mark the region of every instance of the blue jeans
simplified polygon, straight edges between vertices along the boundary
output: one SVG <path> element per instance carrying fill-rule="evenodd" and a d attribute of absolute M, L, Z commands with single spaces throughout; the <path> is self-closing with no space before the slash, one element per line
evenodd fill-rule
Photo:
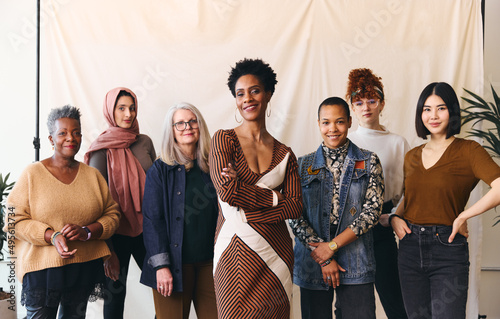
<path fill-rule="evenodd" d="M 448 239 L 451 232 L 451 226 L 421 226 L 408 223 L 411 233 L 406 235 L 400 242 L 398 261 L 400 279 L 405 307 L 409 319 L 423 318 L 458 319 L 465 318 L 468 285 L 469 267 L 469 256 L 467 239 L 458 233 L 452 243 L 448 243 Z"/>
<path fill-rule="evenodd" d="M 338 294 L 336 303 L 339 307 L 338 314 L 336 310 L 336 318 L 351 319 L 375 319 L 375 306 L 374 283 L 367 284 L 351 285 L 341 285 L 335 289 L 331 288 L 328 290 L 313 290 L 300 288 L 301 302 L 301 307 L 302 319 L 332 319 L 332 314 L 334 291 Z"/>

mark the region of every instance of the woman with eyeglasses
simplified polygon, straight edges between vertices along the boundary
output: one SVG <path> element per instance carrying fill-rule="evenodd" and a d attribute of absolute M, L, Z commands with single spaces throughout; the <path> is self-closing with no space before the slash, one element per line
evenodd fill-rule
<path fill-rule="evenodd" d="M 111 252 L 111 256 L 103 262 L 106 278 L 104 309 L 104 319 L 119 319 L 123 318 L 127 279 L 130 259 L 132 255 L 138 266 L 142 267 L 145 254 L 142 232 L 143 215 L 141 206 L 142 204 L 146 172 L 152 164 L 156 157 L 152 140 L 146 135 L 140 134 L 137 117 L 138 105 L 137 97 L 129 88 L 118 87 L 109 91 L 105 97 L 103 109 L 104 116 L 109 126 L 91 145 L 85 156 L 85 163 L 98 169 L 106 180 L 114 200 L 119 204 L 122 215 L 119 227 L 114 235 L 107 242 Z"/>
<path fill-rule="evenodd" d="M 351 69 L 348 79 L 346 98 L 351 104 L 351 108 L 358 121 L 357 131 L 349 132 L 349 139 L 359 147 L 374 152 L 379 156 L 383 169 L 385 188 L 384 204 L 379 222 L 373 229 L 376 266 L 375 286 L 381 302 L 388 319 L 402 319 L 407 318 L 402 297 L 398 272 L 397 259 L 398 255 L 396 241 L 393 230 L 388 221 L 389 214 L 401 199 L 403 192 L 403 169 L 404 157 L 409 149 L 409 145 L 404 137 L 391 132 L 384 126 L 380 124 L 380 117 L 385 105 L 384 87 L 380 77 L 376 76 L 369 68 Z"/>
<path fill-rule="evenodd" d="M 399 239 L 399 255 L 398 264 L 405 307 L 409 318 L 458 319 L 465 318 L 469 276 L 469 258 L 467 238 L 468 234 L 462 227 L 467 219 L 480 214 L 500 204 L 500 168 L 482 146 L 475 141 L 454 137 L 460 133 L 461 122 L 459 101 L 454 90 L 449 84 L 442 82 L 434 82 L 425 87 L 421 93 L 417 103 L 415 121 L 417 135 L 426 140 L 430 136 L 430 141 L 410 150 L 405 157 L 404 166 L 405 181 L 404 202 L 399 205 L 395 214 L 389 217 L 390 222 Z M 480 179 L 492 187 L 478 202 L 465 209 L 470 194 Z"/>
<path fill-rule="evenodd" d="M 147 173 L 143 206 L 144 222 L 143 226 L 146 255 L 140 282 L 153 289 L 153 296 L 157 318 L 188 318 L 192 301 L 198 319 L 217 319 L 217 312 L 212 271 L 214 251 L 214 240 L 217 217 L 217 197 L 209 173 L 208 161 L 210 142 L 210 137 L 207 126 L 199 110 L 193 105 L 186 103 L 179 103 L 170 108 L 165 118 L 161 154 Z"/>

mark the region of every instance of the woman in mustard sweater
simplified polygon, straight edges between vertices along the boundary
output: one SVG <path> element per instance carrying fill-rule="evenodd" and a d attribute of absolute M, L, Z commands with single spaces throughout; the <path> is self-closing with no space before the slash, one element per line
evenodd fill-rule
<path fill-rule="evenodd" d="M 80 112 L 77 108 L 69 106 L 51 110 L 48 118 L 49 140 L 54 150 L 53 156 L 29 165 L 21 175 L 7 200 L 6 230 L 15 235 L 15 255 L 18 259 L 16 273 L 22 284 L 21 303 L 27 307 L 27 318 L 55 318 L 59 307 L 59 318 L 85 318 L 87 301 L 99 297 L 104 280 L 103 262 L 101 258 L 111 255 L 104 240 L 112 235 L 118 226 L 120 214 L 117 205 L 111 197 L 105 180 L 97 170 L 75 160 L 74 157 L 80 148 L 81 138 Z"/>
<path fill-rule="evenodd" d="M 430 141 L 411 150 L 406 155 L 404 164 L 405 182 L 404 204 L 399 205 L 395 214 L 388 218 L 400 241 L 398 264 L 404 303 L 409 318 L 425 318 L 456 319 L 465 318 L 469 269 L 467 235 L 466 231 L 457 232 L 468 218 L 482 213 L 500 204 L 500 168 L 477 142 L 458 138 L 453 135 L 460 133 L 460 109 L 457 97 L 452 87 L 444 82 L 436 82 L 428 85 L 422 92 L 417 103 L 416 116 L 416 130 L 419 137 L 426 139 L 430 134 Z M 487 194 L 473 205 L 464 210 L 471 192 L 480 180 L 492 186 Z"/>

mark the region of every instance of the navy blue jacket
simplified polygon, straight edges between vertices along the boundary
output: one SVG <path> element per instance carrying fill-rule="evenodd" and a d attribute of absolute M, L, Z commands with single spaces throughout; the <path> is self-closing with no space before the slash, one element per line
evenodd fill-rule
<path fill-rule="evenodd" d="M 145 285 L 156 289 L 156 267 L 168 266 L 173 276 L 173 291 L 178 292 L 183 291 L 182 280 L 182 249 L 184 224 L 186 175 L 185 167 L 181 165 L 168 165 L 158 158 L 147 172 L 142 210 L 144 215 L 143 222 L 143 236 L 146 249 L 146 253 L 140 281 Z M 211 199 L 206 205 L 215 205 L 216 211 L 218 206 L 216 192 L 209 174 L 202 172 L 202 177 L 206 186 L 202 191 Z"/>

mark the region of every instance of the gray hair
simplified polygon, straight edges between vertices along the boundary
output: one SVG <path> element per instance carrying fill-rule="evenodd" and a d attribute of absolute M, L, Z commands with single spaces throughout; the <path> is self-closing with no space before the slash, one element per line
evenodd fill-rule
<path fill-rule="evenodd" d="M 163 128 L 163 137 L 161 147 L 160 159 L 169 165 L 174 165 L 178 164 L 183 165 L 189 170 L 194 164 L 191 159 L 186 156 L 181 150 L 176 141 L 174 136 L 173 117 L 176 111 L 180 109 L 189 110 L 195 115 L 199 125 L 199 139 L 197 145 L 196 157 L 200 169 L 206 173 L 209 173 L 208 159 L 210 147 L 210 135 L 206 123 L 199 110 L 193 105 L 185 102 L 181 102 L 171 106 L 165 117 Z"/>
<path fill-rule="evenodd" d="M 65 105 L 65 106 L 59 108 L 55 108 L 51 110 L 48 116 L 47 123 L 48 130 L 50 135 L 54 134 L 55 128 L 55 124 L 56 120 L 63 118 L 67 118 L 76 119 L 79 123 L 81 125 L 80 119 L 81 115 L 79 109 L 73 106 L 69 105 Z"/>

